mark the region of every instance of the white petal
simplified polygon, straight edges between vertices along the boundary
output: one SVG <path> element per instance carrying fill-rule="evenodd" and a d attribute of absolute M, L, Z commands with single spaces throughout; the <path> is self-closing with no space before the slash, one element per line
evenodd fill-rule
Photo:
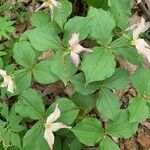
<path fill-rule="evenodd" d="M 79 43 L 78 46 L 77 44 L 73 51 L 74 52 L 78 54 L 82 52 L 92 52 L 90 49 L 82 47 Z"/>
<path fill-rule="evenodd" d="M 51 18 L 52 22 L 54 18 L 54 6 L 52 5 L 48 6 L 50 7 Z"/>
<path fill-rule="evenodd" d="M 80 59 L 78 54 L 71 51 L 71 54 L 70 55 L 72 63 L 76 65 L 76 67 L 78 67 L 80 62 Z"/>
<path fill-rule="evenodd" d="M 150 46 L 146 43 L 144 39 L 139 39 L 135 41 L 135 45 L 139 53 L 143 55 L 144 57 L 148 59 L 148 60 L 150 64 Z"/>
<path fill-rule="evenodd" d="M 57 104 L 53 113 L 51 114 L 50 115 L 47 119 L 46 122 L 47 126 L 48 125 L 52 123 L 57 120 L 60 116 L 60 112 L 61 114 L 59 107 L 58 109 L 58 104 Z"/>
<path fill-rule="evenodd" d="M 72 35 L 72 36 L 70 40 L 69 39 L 69 43 L 71 47 L 72 48 L 79 44 L 79 34 L 75 33 L 73 34 Z"/>
<path fill-rule="evenodd" d="M 44 137 L 46 141 L 47 141 L 49 146 L 51 150 L 53 150 L 54 140 L 54 136 L 50 128 L 45 128 L 45 130 Z"/>
<path fill-rule="evenodd" d="M 66 128 L 70 129 L 71 127 L 64 124 L 60 122 L 56 122 L 58 123 L 52 123 L 50 127 L 53 132 L 55 132 L 60 129 L 65 128 Z"/>
<path fill-rule="evenodd" d="M 7 91 L 8 91 L 12 93 L 14 93 L 14 84 L 12 80 L 10 80 L 8 84 Z"/>
<path fill-rule="evenodd" d="M 0 70 L 0 75 L 3 77 L 7 75 L 7 72 L 1 69 Z"/>
<path fill-rule="evenodd" d="M 140 23 L 139 22 L 137 26 L 134 30 L 133 28 L 133 39 L 136 40 L 137 40 L 140 34 L 144 32 L 150 27 L 150 23 L 149 22 L 145 22 L 145 20 L 142 16 Z"/>
<path fill-rule="evenodd" d="M 59 2 L 55 0 L 51 0 L 52 6 L 53 4 L 56 8 L 59 4 Z"/>

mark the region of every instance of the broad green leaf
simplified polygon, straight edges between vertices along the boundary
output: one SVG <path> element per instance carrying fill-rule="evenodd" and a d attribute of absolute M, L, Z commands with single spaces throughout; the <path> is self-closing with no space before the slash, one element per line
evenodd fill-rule
<path fill-rule="evenodd" d="M 93 97 L 90 95 L 83 95 L 76 93 L 71 97 L 71 99 L 75 104 L 86 112 L 88 113 L 89 112 L 93 109 L 95 105 L 95 101 Z"/>
<path fill-rule="evenodd" d="M 23 118 L 21 116 L 17 115 L 17 113 L 15 111 L 15 105 L 13 105 L 9 113 L 8 119 L 8 123 L 9 122 L 7 126 L 8 126 L 12 133 L 13 132 L 19 132 L 24 130 L 25 128 L 24 127 L 20 125 L 20 121 L 21 122 Z"/>
<path fill-rule="evenodd" d="M 31 86 L 31 82 L 32 76 L 31 70 L 23 69 L 19 70 L 18 70 L 14 72 L 14 77 L 16 89 L 16 93 L 17 92 L 21 93 L 23 90 L 27 89 Z"/>
<path fill-rule="evenodd" d="M 53 83 L 57 81 L 59 79 L 52 73 L 51 68 L 52 64 L 53 65 L 52 61 L 48 60 L 44 61 L 42 61 L 35 65 L 35 67 L 33 69 L 33 74 L 36 80 L 40 83 L 44 84 Z"/>
<path fill-rule="evenodd" d="M 55 28 L 50 28 L 50 25 L 48 24 L 46 25 L 45 25 L 40 28 L 38 28 L 28 31 L 27 34 L 29 38 L 31 45 L 38 51 L 45 51 L 49 49 L 57 49 L 61 47 L 61 42 L 59 36 L 58 37 L 57 32 L 53 29 Z"/>
<path fill-rule="evenodd" d="M 131 17 L 131 13 L 130 2 L 129 0 L 108 0 L 108 3 L 110 7 L 110 11 L 111 13 L 114 17 L 118 27 L 122 28 L 123 29 L 124 29 L 128 26 L 129 22 L 129 18 Z"/>
<path fill-rule="evenodd" d="M 0 112 L 1 116 L 5 118 L 7 120 L 8 120 L 9 114 L 9 109 L 6 103 L 2 102 L 4 103 L 0 103 Z"/>
<path fill-rule="evenodd" d="M 71 142 L 70 146 L 70 150 L 82 150 L 82 145 L 78 139 L 76 138 Z"/>
<path fill-rule="evenodd" d="M 110 44 L 110 43 L 112 39 L 112 32 L 115 27 L 115 22 L 112 17 L 110 13 L 107 11 L 101 10 L 103 9 L 98 9 L 91 7 L 90 8 L 88 15 L 89 23 L 91 26 L 91 36 L 97 40 L 98 40 L 98 42 L 102 45 L 106 45 Z"/>
<path fill-rule="evenodd" d="M 72 127 L 72 131 L 76 136 L 79 140 L 81 142 L 86 145 L 90 146 L 94 146 L 97 143 L 102 139 L 104 133 L 102 132 L 104 132 L 100 121 L 94 118 L 87 118 L 85 119 L 80 122 L 73 128 Z"/>
<path fill-rule="evenodd" d="M 42 26 L 47 24 L 50 20 L 48 13 L 47 15 L 46 12 L 42 11 L 37 11 L 39 12 L 35 12 L 31 17 L 31 22 L 32 26 L 36 27 L 40 27 L 38 28 L 42 27 Z"/>
<path fill-rule="evenodd" d="M 142 122 L 146 120 L 148 118 L 149 114 L 149 108 L 147 104 L 147 102 L 144 98 L 140 97 L 137 97 L 130 99 L 128 108 L 130 116 L 130 117 L 129 121 L 132 122 Z"/>
<path fill-rule="evenodd" d="M 97 8 L 108 9 L 108 4 L 107 0 L 86 0 L 87 4 Z"/>
<path fill-rule="evenodd" d="M 11 132 L 10 134 L 10 138 L 12 145 L 17 147 L 21 149 L 21 140 L 20 136 L 16 133 Z"/>
<path fill-rule="evenodd" d="M 104 80 L 105 79 L 111 76 L 115 72 L 115 68 L 116 64 L 115 59 L 111 51 L 111 49 L 109 49 L 102 47 L 98 47 L 94 48 L 92 53 L 88 54 L 85 54 L 82 61 L 81 66 L 81 68 L 84 73 L 86 78 L 86 82 L 87 84 L 91 82 Z"/>
<path fill-rule="evenodd" d="M 150 97 L 150 70 L 147 68 L 143 67 L 139 67 L 135 72 L 132 78 L 132 81 L 133 85 L 140 95 L 147 97 Z"/>
<path fill-rule="evenodd" d="M 121 110 L 119 114 L 113 121 L 109 121 L 108 125 L 107 134 L 112 136 L 126 138 L 130 138 L 136 131 L 138 127 L 138 123 L 130 123 L 129 120 L 129 114 L 127 110 Z"/>
<path fill-rule="evenodd" d="M 67 19 L 71 13 L 72 11 L 72 7 L 71 3 L 66 0 L 61 0 L 59 1 L 60 5 L 58 7 L 57 6 L 55 10 L 54 8 L 54 19 L 56 22 L 61 28 L 62 30 L 64 25 L 64 24 L 67 20 Z"/>
<path fill-rule="evenodd" d="M 7 17 L 0 17 L 0 40 L 3 36 L 4 37 L 8 39 L 10 39 L 9 34 L 10 33 L 14 32 L 15 30 L 15 28 L 13 26 L 14 22 L 13 21 L 9 21 Z"/>
<path fill-rule="evenodd" d="M 104 138 L 100 143 L 99 146 L 99 150 L 120 150 L 119 146 L 111 139 L 108 137 Z"/>
<path fill-rule="evenodd" d="M 32 64 L 33 66 L 36 62 L 36 54 L 32 47 L 31 47 L 30 43 L 26 41 L 22 41 L 22 42 L 15 43 L 13 53 L 14 51 L 14 55 L 13 56 L 15 60 L 18 64 L 23 66 L 26 67 L 32 67 Z"/>
<path fill-rule="evenodd" d="M 56 106 L 57 103 L 58 105 L 59 110 L 60 108 L 61 114 L 61 115 L 59 119 L 57 120 L 60 122 L 62 122 L 66 124 L 67 125 L 68 125 L 72 124 L 77 116 L 79 111 L 77 106 L 70 100 L 66 98 L 60 98 L 56 100 L 48 109 L 46 114 L 47 114 L 48 117 L 54 110 Z"/>
<path fill-rule="evenodd" d="M 63 148 L 60 150 L 81 150 L 82 149 L 82 145 L 77 138 L 73 139 L 69 138 L 66 138 L 63 143 Z"/>
<path fill-rule="evenodd" d="M 44 138 L 44 127 L 42 123 L 40 122 L 36 123 L 30 130 L 29 129 L 23 138 L 23 149 L 26 150 L 49 150 L 49 148 L 48 144 Z"/>
<path fill-rule="evenodd" d="M 119 98 L 114 94 L 110 91 L 106 89 L 104 89 L 102 88 L 99 93 L 99 98 L 97 100 L 96 106 L 98 110 L 100 113 L 101 114 L 113 120 L 114 119 L 117 117 L 120 111 L 120 107 Z"/>
<path fill-rule="evenodd" d="M 7 123 L 3 121 L 0 119 L 0 133 L 3 131 Z M 1 135 L 0 137 L 1 139 Z"/>
<path fill-rule="evenodd" d="M 73 33 L 77 33 L 77 34 L 79 33 L 80 40 L 84 40 L 89 34 L 91 30 L 89 23 L 88 24 L 89 20 L 85 17 L 81 17 L 77 16 L 78 17 L 74 17 L 68 20 L 69 21 L 65 24 L 64 29 L 64 41 L 67 42 L 70 40 Z"/>
<path fill-rule="evenodd" d="M 98 82 L 94 82 L 87 85 L 86 86 L 86 82 L 85 77 L 83 73 L 79 73 L 79 74 L 74 75 L 71 79 L 70 81 L 73 85 L 75 89 L 75 91 L 76 91 L 81 94 L 84 95 L 88 95 L 93 93 L 100 88 L 100 83 Z"/>
<path fill-rule="evenodd" d="M 105 80 L 103 86 L 107 88 L 112 89 L 121 90 L 126 89 L 130 81 L 129 80 L 129 76 L 128 71 L 122 68 L 116 68 L 116 70 L 114 74 L 112 75 L 113 76 Z"/>
<path fill-rule="evenodd" d="M 54 65 L 51 65 L 51 69 L 52 73 L 58 77 L 58 78 L 64 82 L 64 84 L 68 84 L 67 83 L 72 77 L 76 72 L 76 68 L 72 63 L 69 55 L 64 55 L 63 51 L 57 51 L 54 55 L 52 59 L 52 64 Z"/>
<path fill-rule="evenodd" d="M 62 150 L 62 143 L 60 137 L 55 137 L 54 148 L 54 150 Z"/>
<path fill-rule="evenodd" d="M 135 47 L 131 45 L 131 40 L 132 40 L 130 36 L 131 35 L 127 35 L 123 36 L 119 38 L 118 38 L 111 43 L 110 46 L 113 52 L 117 55 L 122 57 L 123 58 L 127 60 L 131 63 L 136 64 L 140 64 L 143 60 L 142 56 L 138 53 L 136 48 Z"/>
<path fill-rule="evenodd" d="M 2 136 L 3 141 L 5 144 L 5 146 L 8 146 L 11 142 L 10 135 L 10 131 L 6 128 L 4 128 L 1 133 L 0 136 L 1 138 Z"/>
<path fill-rule="evenodd" d="M 32 119 L 38 120 L 43 118 L 44 116 L 45 111 L 42 99 L 38 93 L 34 90 L 30 89 L 23 91 L 19 98 L 18 102 L 15 105 L 15 109 L 17 113 L 24 117 L 28 117 Z"/>

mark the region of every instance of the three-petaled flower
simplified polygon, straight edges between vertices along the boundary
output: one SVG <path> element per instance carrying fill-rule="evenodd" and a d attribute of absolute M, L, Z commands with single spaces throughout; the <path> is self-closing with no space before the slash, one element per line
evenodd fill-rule
<path fill-rule="evenodd" d="M 14 93 L 14 84 L 11 76 L 6 74 L 8 73 L 7 72 L 1 69 L 0 70 L 0 74 L 3 78 L 3 84 L 2 82 L 1 87 L 7 87 L 7 91 L 8 91 L 12 93 Z"/>
<path fill-rule="evenodd" d="M 68 126 L 67 126 L 61 122 L 58 122 L 54 123 L 60 116 L 61 113 L 59 107 L 58 109 L 58 104 L 57 104 L 53 113 L 51 114 L 50 115 L 47 119 L 45 125 L 45 130 L 44 137 L 48 143 L 49 146 L 51 150 L 53 150 L 54 138 L 55 140 L 53 132 L 55 132 L 60 129 L 65 128 L 69 128 L 69 129 L 72 127 Z"/>
<path fill-rule="evenodd" d="M 56 0 L 49 0 L 45 1 L 38 9 L 35 10 L 37 11 L 43 8 L 49 7 L 51 11 L 51 20 L 53 20 L 54 14 L 54 8 L 57 7 L 59 7 L 57 6 L 61 4 Z"/>
<path fill-rule="evenodd" d="M 91 52 L 93 51 L 87 48 L 82 47 L 79 43 L 80 42 L 79 39 L 79 34 L 75 33 L 74 33 L 69 41 L 70 49 L 71 51 L 70 56 L 73 64 L 75 64 L 78 68 L 80 61 L 79 53 L 80 54 L 82 52 Z"/>
<path fill-rule="evenodd" d="M 150 63 L 150 47 L 146 42 L 144 39 L 139 38 L 139 35 L 144 32 L 150 27 L 150 23 L 149 22 L 145 22 L 145 20 L 142 16 L 141 20 L 136 26 L 137 27 L 131 27 L 131 29 L 133 32 L 133 42 L 132 42 L 135 46 L 138 51 L 138 53 L 142 55 L 146 58 L 147 58 L 149 63 Z M 134 26 L 136 25 L 134 25 L 132 25 Z"/>

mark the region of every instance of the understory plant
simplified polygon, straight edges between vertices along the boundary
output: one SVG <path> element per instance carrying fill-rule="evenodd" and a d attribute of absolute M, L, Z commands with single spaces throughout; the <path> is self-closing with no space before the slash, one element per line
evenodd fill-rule
<path fill-rule="evenodd" d="M 99 150 L 119 150 L 119 139 L 128 139 L 135 135 L 139 124 L 146 120 L 149 116 L 150 112 L 150 70 L 146 64 L 150 62 L 150 48 L 145 39 L 141 38 L 140 34 L 145 32 L 150 26 L 150 23 L 141 18 L 140 22 L 132 26 L 128 23 L 131 16 L 130 0 L 86 0 L 81 3 L 86 4 L 84 16 L 75 16 L 72 1 L 66 0 L 48 0 L 41 1 L 28 20 L 29 27 L 19 35 L 15 37 L 15 30 L 17 19 L 6 16 L 4 12 L 9 10 L 20 13 L 19 23 L 22 19 L 23 14 L 17 11 L 24 8 L 17 3 L 11 4 L 5 1 L 0 7 L 3 12 L 0 18 L 0 72 L 1 78 L 0 129 L 0 150 L 80 150 L 87 147 L 95 147 Z M 129 88 L 135 89 L 136 94 L 127 100 L 127 106 L 124 106 L 121 93 L 127 92 Z M 119 60 L 129 65 L 124 67 Z M 128 66 L 133 66 L 132 70 L 128 69 Z M 59 89 L 59 85 L 64 88 Z M 61 95 L 59 90 L 63 93 Z"/>

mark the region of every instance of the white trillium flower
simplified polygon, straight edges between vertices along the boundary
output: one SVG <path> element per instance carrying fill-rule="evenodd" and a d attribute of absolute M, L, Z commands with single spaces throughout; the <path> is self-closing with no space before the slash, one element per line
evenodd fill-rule
<path fill-rule="evenodd" d="M 131 30 L 133 31 L 133 45 L 135 45 L 135 46 L 138 51 L 138 53 L 142 55 L 146 58 L 147 58 L 149 63 L 150 63 L 150 47 L 146 42 L 144 39 L 140 39 L 139 36 L 140 34 L 144 32 L 150 27 L 150 23 L 149 22 L 145 22 L 145 19 L 142 17 L 140 22 L 136 25 L 131 26 Z"/>
<path fill-rule="evenodd" d="M 70 45 L 71 52 L 70 56 L 73 64 L 75 64 L 78 68 L 79 62 L 80 64 L 80 59 L 79 54 L 82 52 L 91 52 L 93 51 L 87 48 L 82 47 L 79 43 L 80 42 L 79 39 L 79 34 L 75 33 L 74 33 L 69 41 L 69 45 Z"/>
<path fill-rule="evenodd" d="M 0 74 L 3 78 L 4 81 L 3 82 L 1 85 L 1 87 L 7 87 L 7 91 L 12 92 L 10 93 L 14 93 L 14 84 L 11 76 L 7 75 L 7 72 L 1 69 L 0 70 Z"/>
<path fill-rule="evenodd" d="M 56 0 L 49 0 L 45 1 L 38 9 L 35 10 L 37 11 L 43 8 L 49 7 L 51 11 L 51 20 L 53 20 L 54 14 L 54 8 L 57 7 L 59 7 L 57 6 L 61 4 Z"/>
<path fill-rule="evenodd" d="M 48 143 L 49 146 L 51 150 L 53 150 L 54 140 L 55 139 L 54 136 L 53 132 L 55 132 L 60 129 L 65 128 L 69 128 L 69 129 L 72 127 L 68 126 L 67 126 L 61 122 L 55 122 L 60 116 L 61 113 L 59 107 L 58 109 L 58 104 L 57 104 L 55 109 L 53 113 L 51 114 L 50 115 L 47 119 L 45 125 L 45 130 L 44 137 Z"/>

